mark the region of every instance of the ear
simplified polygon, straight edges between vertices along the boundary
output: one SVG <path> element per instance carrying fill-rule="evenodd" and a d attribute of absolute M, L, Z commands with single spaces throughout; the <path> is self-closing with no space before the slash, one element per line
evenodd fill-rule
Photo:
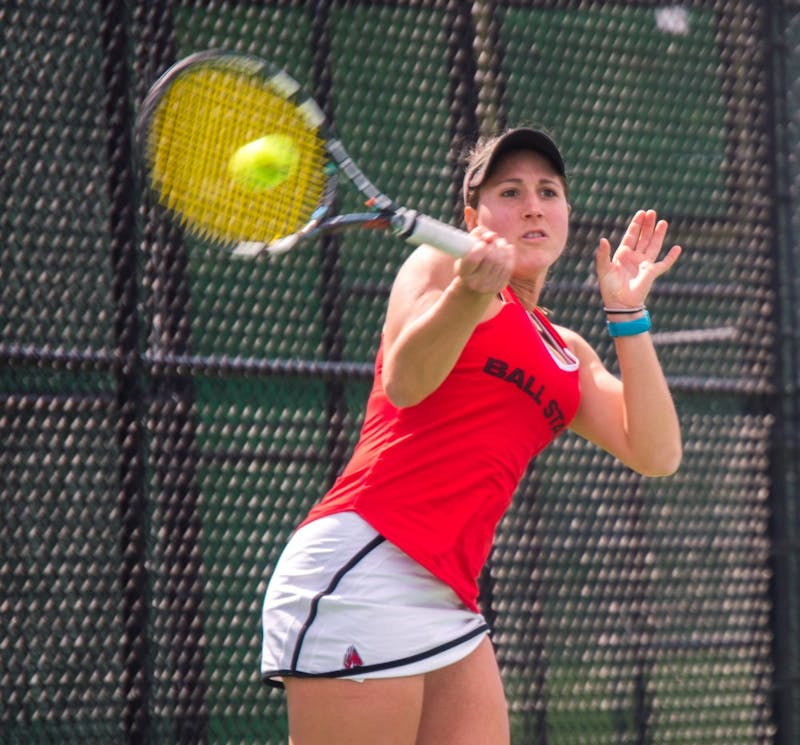
<path fill-rule="evenodd" d="M 467 205 L 464 209 L 464 220 L 468 230 L 470 231 L 476 227 L 477 223 L 477 212 L 473 206 Z"/>

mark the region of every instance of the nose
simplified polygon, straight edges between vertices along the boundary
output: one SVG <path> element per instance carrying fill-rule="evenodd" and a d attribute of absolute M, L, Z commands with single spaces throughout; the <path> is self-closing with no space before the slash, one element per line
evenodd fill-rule
<path fill-rule="evenodd" d="M 533 194 L 525 201 L 524 208 L 524 213 L 525 217 L 537 217 L 542 215 L 542 207 L 540 198 L 537 194 Z"/>

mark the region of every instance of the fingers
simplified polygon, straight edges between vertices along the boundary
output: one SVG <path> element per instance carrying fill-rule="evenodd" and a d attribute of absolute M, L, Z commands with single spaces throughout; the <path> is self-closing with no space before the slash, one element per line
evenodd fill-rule
<path fill-rule="evenodd" d="M 662 260 L 655 263 L 654 266 L 658 276 L 669 271 L 679 258 L 682 252 L 682 248 L 678 245 L 674 245 Z"/>
<path fill-rule="evenodd" d="M 635 251 L 640 239 L 647 215 L 647 212 L 640 210 L 635 213 L 628 227 L 619 248 L 625 247 L 629 249 Z"/>
<path fill-rule="evenodd" d="M 663 241 L 668 226 L 666 222 L 657 220 L 657 213 L 653 210 L 639 210 L 632 219 L 627 229 L 620 247 L 624 247 L 633 252 L 648 255 L 658 252 Z"/>
<path fill-rule="evenodd" d="M 649 237 L 647 242 L 643 247 L 644 252 L 649 259 L 656 260 L 661 251 L 668 227 L 668 222 L 665 220 L 659 220 L 655 222 L 655 212 L 653 212 L 653 220 L 655 224 L 652 233 Z"/>
<path fill-rule="evenodd" d="M 640 210 L 635 213 L 628 227 L 619 248 L 624 253 L 628 251 L 642 258 L 655 262 L 661 252 L 669 225 L 665 219 L 658 220 L 656 210 Z M 670 267 L 677 258 L 676 256 L 669 265 Z"/>
<path fill-rule="evenodd" d="M 488 293 L 500 292 L 508 283 L 514 268 L 515 258 L 513 247 L 507 242 L 493 232 L 480 226 L 471 232 L 476 239 L 474 247 L 464 256 L 456 262 L 456 271 L 467 286 L 475 292 Z"/>
<path fill-rule="evenodd" d="M 673 246 L 663 258 L 659 260 L 668 228 L 667 220 L 658 220 L 655 210 L 639 210 L 632 218 L 621 244 L 612 257 L 610 244 L 606 238 L 600 238 L 596 252 L 596 266 L 601 293 L 606 301 L 613 301 L 626 306 L 637 306 L 643 303 L 655 279 L 670 270 L 683 251 L 679 245 Z"/>
<path fill-rule="evenodd" d="M 611 268 L 611 246 L 608 240 L 604 237 L 600 239 L 595 255 L 597 275 L 601 279 L 607 275 Z"/>

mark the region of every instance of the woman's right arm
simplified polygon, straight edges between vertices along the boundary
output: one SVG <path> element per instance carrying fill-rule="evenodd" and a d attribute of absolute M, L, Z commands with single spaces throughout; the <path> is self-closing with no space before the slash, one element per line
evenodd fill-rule
<path fill-rule="evenodd" d="M 437 389 L 451 371 L 475 327 L 484 317 L 490 305 L 508 282 L 513 266 L 513 252 L 510 246 L 490 232 L 479 229 L 472 232 L 476 239 L 476 245 L 468 254 L 457 261 L 430 246 L 421 246 L 413 252 L 399 270 L 390 295 L 384 329 L 384 358 L 382 381 L 385 392 L 392 403 L 399 407 L 413 406 Z"/>

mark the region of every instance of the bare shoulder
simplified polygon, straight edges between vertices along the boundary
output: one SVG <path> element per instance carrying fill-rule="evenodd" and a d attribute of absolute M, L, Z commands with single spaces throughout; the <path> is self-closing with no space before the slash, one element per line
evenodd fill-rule
<path fill-rule="evenodd" d="M 399 269 L 393 283 L 389 299 L 385 327 L 388 337 L 393 337 L 406 324 L 409 319 L 417 316 L 436 301 L 453 279 L 454 273 L 454 259 L 433 247 L 423 245 L 416 248 L 405 260 Z"/>
<path fill-rule="evenodd" d="M 452 280 L 454 273 L 454 260 L 442 252 L 426 245 L 418 247 L 408 256 L 400 267 L 393 282 L 390 299 L 390 305 L 406 305 L 414 302 L 422 296 L 431 293 L 441 293 Z"/>
<path fill-rule="evenodd" d="M 422 244 L 415 249 L 405 260 L 398 271 L 394 285 L 435 285 L 445 288 L 453 278 L 454 262 L 452 257 L 430 246 Z"/>

